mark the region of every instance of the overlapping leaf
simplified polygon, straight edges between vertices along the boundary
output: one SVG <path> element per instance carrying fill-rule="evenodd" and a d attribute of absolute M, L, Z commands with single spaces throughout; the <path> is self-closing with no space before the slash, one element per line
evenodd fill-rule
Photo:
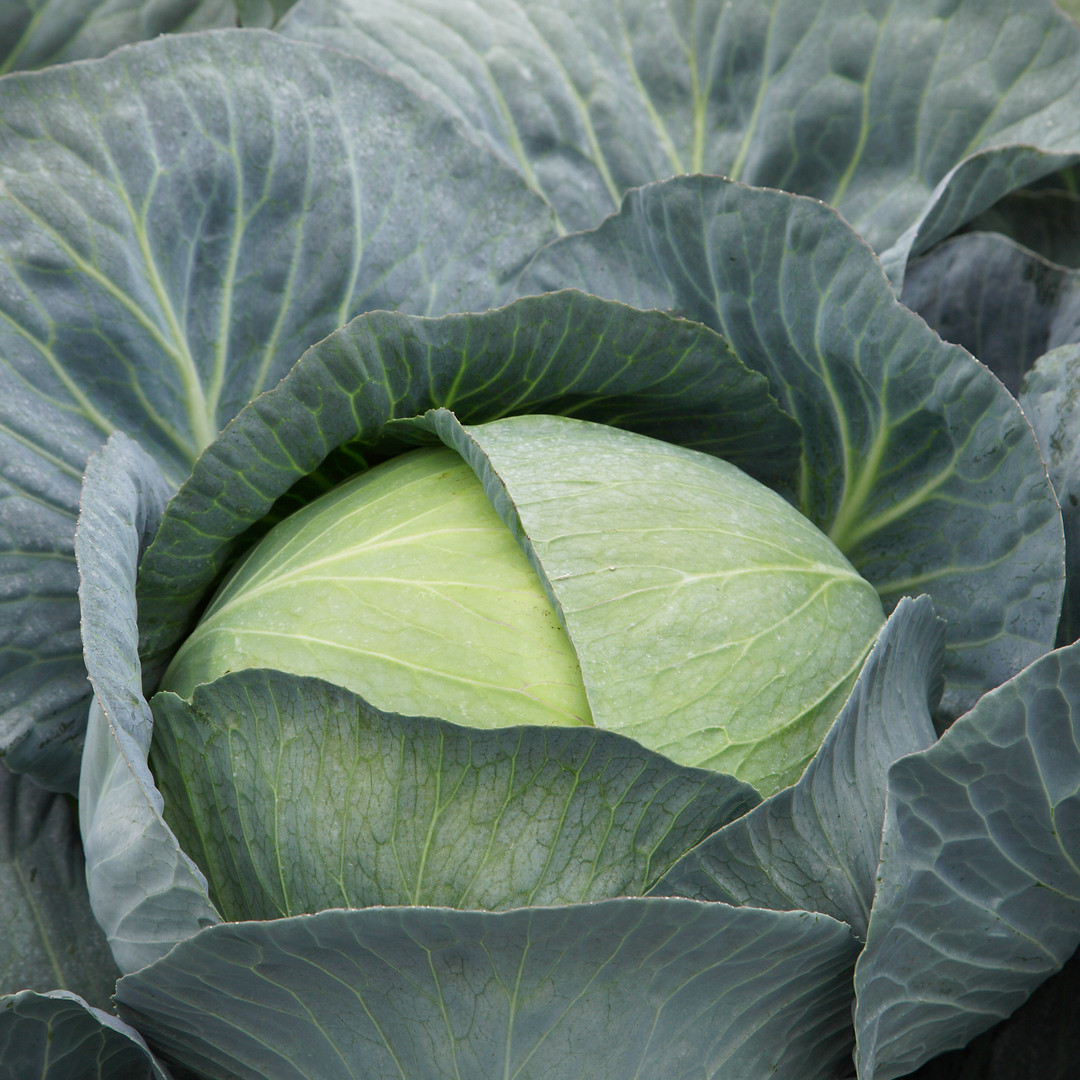
<path fill-rule="evenodd" d="M 897 761 L 891 769 L 877 890 L 864 949 L 855 972 L 859 1080 L 886 1080 L 903 1075 L 941 1051 L 961 1045 L 1015 1009 L 1046 976 L 1061 967 L 1080 942 L 1080 648 L 1077 644 L 1045 656 L 1004 686 L 986 695 L 930 749 Z"/>
<path fill-rule="evenodd" d="M 74 991 L 102 1007 L 107 1004 L 119 974 L 112 962 L 104 935 L 92 915 L 87 895 L 82 850 L 73 808 L 66 797 L 42 790 L 27 778 L 14 775 L 0 764 L 0 894 L 3 898 L 0 916 L 0 992 L 9 993 L 31 987 L 49 987 Z M 6 1060 L 1 1048 L 0 1060 Z"/>
<path fill-rule="evenodd" d="M 165 953 L 177 941 L 220 919 L 208 897 L 205 877 L 182 850 L 162 817 L 162 800 L 146 763 L 154 721 L 141 690 L 135 586 L 137 562 L 157 526 L 171 489 L 153 460 L 129 438 L 118 432 L 88 463 L 76 545 L 81 574 L 80 593 L 87 665 L 94 690 L 81 775 L 79 808 L 91 905 L 121 970 L 133 970 Z"/>
<path fill-rule="evenodd" d="M 311 1080 L 345 1080 L 360 1073 L 372 1080 L 411 1078 L 618 1080 L 633 1077 L 823 1080 L 835 1076 L 850 1047 L 850 969 L 856 946 L 846 926 L 821 915 L 770 912 L 670 899 L 621 899 L 592 904 L 491 913 L 412 908 L 333 911 L 275 922 L 224 924 L 185 942 L 160 962 L 120 981 L 116 995 L 121 1013 L 166 1061 L 215 1075 L 275 1080 L 303 1075 Z"/>
<path fill-rule="evenodd" d="M 161 0 L 150 5 L 143 0 L 9 0 L 0 11 L 0 75 L 70 61 L 103 57 L 119 46 L 150 39 L 160 34 L 235 26 L 236 12 L 234 0 Z"/>
<path fill-rule="evenodd" d="M 675 864 L 652 890 L 653 895 L 668 895 L 785 910 L 816 910 L 845 921 L 863 938 L 875 890 L 888 767 L 899 757 L 929 747 L 935 737 L 930 715 L 939 676 L 943 629 L 926 597 L 902 601 L 882 631 L 840 715 L 796 786 L 783 790 L 709 838 Z"/>
<path fill-rule="evenodd" d="M 461 5 L 432 0 L 301 0 L 282 25 L 283 33 L 346 49 L 395 74 L 463 119 L 554 205 L 567 229 L 590 228 L 617 207 L 626 189 L 676 174 L 701 171 L 806 194 L 831 202 L 884 257 L 892 275 L 901 282 L 909 248 L 924 250 L 1005 193 L 1076 159 L 1080 152 L 1080 30 L 1046 0 L 908 0 L 903 5 L 830 0 L 808 5 L 800 0 L 714 0 L 690 5 L 674 0 L 475 0 Z"/>
<path fill-rule="evenodd" d="M 723 340 L 701 326 L 567 292 L 520 301 L 489 313 L 429 320 L 379 313 L 364 316 L 310 350 L 280 386 L 247 409 L 206 452 L 164 518 L 162 529 L 143 562 L 139 579 L 142 653 L 149 668 L 156 667 L 188 628 L 193 610 L 225 563 L 234 539 L 271 509 L 276 499 L 345 442 L 362 460 L 401 450 L 406 433 L 391 421 L 440 407 L 452 408 L 463 421 L 479 423 L 513 412 L 560 412 L 609 423 L 725 456 L 775 484 L 792 475 L 798 428 L 769 395 L 764 381 L 733 357 Z"/>
<path fill-rule="evenodd" d="M 1078 414 L 1080 371 L 1080 345 L 1070 345 L 1056 349 L 1039 358 L 1023 381 L 1020 402 L 1034 429 L 1060 502 L 1066 540 L 1067 584 L 1058 632 L 1058 645 L 1069 644 L 1080 638 L 1080 418 Z"/>
<path fill-rule="evenodd" d="M 76 995 L 64 992 L 41 994 L 28 990 L 0 999 L 0 1077 L 4 1080 L 24 1080 L 32 1076 L 41 1080 L 169 1080 L 169 1073 L 152 1055 L 138 1032 L 113 1016 L 90 1006 Z"/>
<path fill-rule="evenodd" d="M 88 701 L 80 651 L 71 543 L 80 476 L 88 455 L 116 427 L 140 441 L 177 483 L 200 451 L 248 400 L 276 382 L 307 347 L 361 311 L 374 307 L 433 312 L 489 306 L 497 283 L 552 233 L 550 211 L 514 174 L 469 140 L 443 113 L 358 61 L 256 30 L 161 37 L 98 61 L 7 77 L 0 85 L 0 572 L 5 580 L 3 629 L 0 633 L 0 749 L 13 767 L 59 789 L 72 788 Z"/>
<path fill-rule="evenodd" d="M 752 789 L 728 776 L 678 766 L 621 736 L 591 728 L 519 727 L 492 731 L 382 713 L 342 687 L 272 671 L 244 671 L 197 688 L 191 705 L 171 693 L 154 696 L 155 730 L 151 760 L 170 820 L 186 850 L 207 873 L 219 908 L 228 920 L 270 918 L 332 908 L 408 904 L 492 910 L 639 895 L 685 850 L 759 801 Z"/>
<path fill-rule="evenodd" d="M 946 340 L 960 344 L 993 370 L 1014 395 L 1019 393 L 1023 376 L 1041 355 L 1057 347 L 1080 341 L 1080 271 L 1056 265 L 1002 236 L 989 233 L 974 233 L 950 239 L 910 265 L 903 292 L 903 302 L 921 315 Z"/>
<path fill-rule="evenodd" d="M 621 213 L 593 232 L 563 238 L 539 253 L 515 288 L 530 292 L 563 282 L 641 306 L 671 309 L 717 328 L 742 360 L 767 374 L 774 391 L 801 423 L 805 441 L 796 504 L 834 540 L 890 607 L 904 594 L 927 592 L 948 625 L 944 709 L 953 715 L 1047 650 L 1054 640 L 1062 589 L 1063 557 L 1060 518 L 1031 430 L 1014 400 L 992 375 L 960 349 L 946 345 L 897 300 L 873 255 L 834 212 L 810 200 L 706 177 L 690 177 L 648 186 L 628 195 Z"/>
<path fill-rule="evenodd" d="M 1080 268 L 1080 173 L 1073 167 L 1047 177 L 1032 186 L 1015 191 L 969 222 L 962 231 L 993 232 L 1003 234 L 1051 262 L 1071 268 Z"/>
<path fill-rule="evenodd" d="M 766 795 L 795 782 L 822 741 L 883 623 L 881 605 L 873 589 L 814 527 L 779 497 L 722 462 L 610 427 L 557 416 L 512 419 L 464 428 L 444 409 L 425 418 L 466 459 L 483 482 L 488 498 L 525 550 L 574 647 L 595 725 L 625 734 L 683 764 L 733 773 Z"/>

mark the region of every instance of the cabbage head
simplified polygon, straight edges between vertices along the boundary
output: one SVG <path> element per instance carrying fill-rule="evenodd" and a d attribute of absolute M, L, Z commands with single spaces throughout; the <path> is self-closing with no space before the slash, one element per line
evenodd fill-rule
<path fill-rule="evenodd" d="M 384 711 L 429 716 L 487 728 L 520 724 L 593 724 L 620 732 L 682 764 L 729 772 L 769 793 L 796 781 L 840 708 L 884 620 L 879 596 L 824 534 L 772 491 L 722 459 L 612 427 L 561 416 L 524 415 L 464 429 L 475 463 L 445 445 L 414 450 L 347 481 L 283 521 L 258 544 L 218 593 L 166 672 L 162 687 L 189 697 L 195 686 L 243 668 L 263 667 L 316 677 L 347 687 Z"/>

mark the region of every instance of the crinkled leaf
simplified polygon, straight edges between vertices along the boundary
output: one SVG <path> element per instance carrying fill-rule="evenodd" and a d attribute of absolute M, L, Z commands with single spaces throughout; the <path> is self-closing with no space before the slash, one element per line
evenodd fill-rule
<path fill-rule="evenodd" d="M 552 234 L 551 212 L 514 173 L 477 146 L 442 112 L 359 61 L 259 30 L 162 37 L 95 61 L 11 76 L 0 84 L 0 407 L 0 571 L 5 581 L 4 631 L 0 632 L 0 748 L 11 766 L 57 788 L 73 788 L 88 698 L 79 645 L 71 548 L 78 480 L 88 455 L 115 427 L 138 439 L 178 483 L 200 451 L 245 403 L 278 380 L 307 347 L 364 310 L 382 307 L 428 313 L 490 306 L 498 282 Z"/>
<path fill-rule="evenodd" d="M 119 973 L 112 961 L 106 941 L 91 912 L 86 887 L 83 855 L 74 809 L 66 797 L 42 790 L 27 777 L 14 775 L 0 763 L 0 894 L 3 898 L 0 938 L 0 991 L 9 992 L 31 987 L 56 987 L 74 991 L 101 1005 L 107 1005 Z M 5 1060 L 0 1039 L 0 1060 Z"/>
<path fill-rule="evenodd" d="M 1057 641 L 1060 646 L 1080 639 L 1080 344 L 1060 347 L 1039 358 L 1022 383 L 1020 402 L 1035 431 L 1061 506 L 1066 542 L 1066 587 Z"/>
<path fill-rule="evenodd" d="M 1080 272 L 1053 264 L 1000 235 L 983 233 L 956 236 L 910 264 L 903 289 L 903 302 L 917 312 L 945 339 L 961 345 L 994 371 L 1014 395 L 1018 393 L 1024 375 L 1041 355 L 1059 346 L 1080 341 Z"/>
<path fill-rule="evenodd" d="M 1048 654 L 1005 685 L 987 694 L 930 749 L 897 761 L 891 768 L 877 892 L 855 978 L 859 1078 L 885 1080 L 903 1075 L 940 1052 L 961 1045 L 1016 1009 L 1045 977 L 1060 968 L 1080 944 L 1080 644 Z"/>
<path fill-rule="evenodd" d="M 460 117 L 551 201 L 568 229 L 590 228 L 612 211 L 629 188 L 680 173 L 716 173 L 759 186 L 780 187 L 831 202 L 887 259 L 900 281 L 910 244 L 922 250 L 1008 191 L 1074 160 L 1080 152 L 1080 31 L 1046 0 L 909 0 L 902 4 L 867 5 L 855 0 L 769 0 L 718 0 L 689 4 L 675 0 L 478 0 L 459 5 L 433 0 L 301 0 L 281 26 L 284 33 L 348 50 L 395 74 Z"/>
<path fill-rule="evenodd" d="M 134 970 L 168 951 L 172 944 L 219 919 L 208 897 L 205 878 L 180 847 L 162 817 L 162 800 L 146 762 L 154 721 L 141 689 L 135 585 L 138 561 L 159 520 L 172 489 L 153 460 L 132 440 L 117 432 L 88 462 L 76 543 L 86 661 L 95 696 L 90 713 L 80 786 L 80 824 L 85 847 L 90 898 L 96 919 L 104 930 L 117 963 L 123 971 Z"/>
<path fill-rule="evenodd" d="M 593 904 L 492 913 L 410 908 L 333 911 L 274 922 L 222 924 L 177 947 L 168 957 L 118 983 L 119 1008 L 166 1061 L 218 1075 L 275 1080 L 302 1075 L 313 1080 L 429 1078 L 615 1080 L 633 1077 L 828 1080 L 850 1050 L 850 969 L 856 946 L 847 927 L 819 914 L 770 912 L 668 899 L 618 899 Z"/>
<path fill-rule="evenodd" d="M 218 907 L 229 921 L 313 912 L 328 908 L 407 904 L 488 909 L 561 904 L 643 893 L 682 852 L 759 801 L 752 789 L 728 776 L 677 766 L 628 739 L 592 728 L 515 727 L 488 731 L 381 712 L 340 686 L 276 672 L 248 670 L 197 688 L 191 704 L 173 694 L 156 694 L 152 765 L 180 843 L 207 873 Z"/>
<path fill-rule="evenodd" d="M 1009 1017 L 962 1048 L 939 1056 L 909 1075 L 909 1080 L 1072 1080 L 1080 1054 L 1080 1029 L 1076 1024 L 1076 1005 L 1080 989 L 1080 956 L 1075 955 L 1062 970 L 1042 983 L 1027 1002 Z"/>
<path fill-rule="evenodd" d="M 891 763 L 903 755 L 927 748 L 936 739 L 930 716 L 939 677 L 943 630 L 928 599 L 902 600 L 882 631 L 857 680 L 848 701 L 800 780 L 711 836 L 675 864 L 654 888 L 652 895 L 672 895 L 780 910 L 816 910 L 846 921 L 860 937 L 864 937 L 874 891 L 886 797 L 886 774 Z"/>
<path fill-rule="evenodd" d="M 233 0 L 131 0 L 7 0 L 0 12 L 0 74 L 78 60 L 102 57 L 119 46 L 150 39 L 161 34 L 234 26 L 235 22 Z"/>
<path fill-rule="evenodd" d="M 352 468 L 402 448 L 404 435 L 392 421 L 439 407 L 452 408 L 464 422 L 479 423 L 513 412 L 561 412 L 612 424 L 724 456 L 774 484 L 794 470 L 797 427 L 768 394 L 766 383 L 733 357 L 722 339 L 703 327 L 570 292 L 520 301 L 491 312 L 424 320 L 379 312 L 364 316 L 311 349 L 282 383 L 243 412 L 202 457 L 165 516 L 162 529 L 141 567 L 139 585 L 143 657 L 152 671 L 189 626 L 192 611 L 224 565 L 233 540 L 272 508 L 276 499 L 344 442 L 362 457 Z"/>
<path fill-rule="evenodd" d="M 447 411 L 429 414 L 444 441 L 463 455 L 483 481 L 490 501 L 527 553 L 549 595 L 577 655 L 594 724 L 631 737 L 681 763 L 733 773 L 767 794 L 796 781 L 835 717 L 884 619 L 875 591 L 812 524 L 777 495 L 723 461 L 611 427 L 555 416 L 511 418 L 482 426 L 461 427 Z"/>
<path fill-rule="evenodd" d="M 516 287 L 529 292 L 560 282 L 645 307 L 668 308 L 717 328 L 744 362 L 768 374 L 773 390 L 802 424 L 804 459 L 796 497 L 800 509 L 826 532 L 880 593 L 887 609 L 905 594 L 927 592 L 948 625 L 944 711 L 953 716 L 1047 650 L 1054 640 L 1062 591 L 1063 557 L 1060 517 L 1031 430 L 1017 404 L 990 373 L 959 348 L 944 345 L 917 316 L 898 303 L 873 254 L 834 212 L 811 200 L 705 177 L 675 179 L 630 193 L 621 212 L 596 230 L 557 241 L 539 254 Z"/>
<path fill-rule="evenodd" d="M 0 1079 L 5 1080 L 25 1080 L 32 1076 L 41 1080 L 169 1080 L 169 1073 L 154 1057 L 137 1031 L 115 1017 L 90 1006 L 79 997 L 62 991 L 46 994 L 24 991 L 0 999 Z"/>

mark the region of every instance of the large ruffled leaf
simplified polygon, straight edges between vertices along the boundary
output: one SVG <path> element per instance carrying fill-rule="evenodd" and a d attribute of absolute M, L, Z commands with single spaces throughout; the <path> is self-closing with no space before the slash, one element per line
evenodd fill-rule
<path fill-rule="evenodd" d="M 0 11 L 0 74 L 77 60 L 103 57 L 119 46 L 150 39 L 160 34 L 235 26 L 236 10 L 233 0 L 158 0 L 150 5 L 144 0 L 8 0 Z"/>
<path fill-rule="evenodd" d="M 902 600 L 881 633 L 841 713 L 800 780 L 713 835 L 676 863 L 653 889 L 653 895 L 672 895 L 782 910 L 816 910 L 846 921 L 860 937 L 864 937 L 875 890 L 888 767 L 900 756 L 929 747 L 936 739 L 930 716 L 939 677 L 943 630 L 927 598 Z"/>
<path fill-rule="evenodd" d="M 1080 31 L 1046 0 L 919 0 L 869 6 L 857 0 L 768 0 L 714 0 L 689 5 L 678 0 L 478 0 L 459 5 L 433 0 L 301 0 L 281 27 L 284 33 L 348 50 L 393 73 L 462 118 L 553 203 L 567 229 L 591 228 L 616 207 L 626 189 L 676 174 L 704 172 L 807 194 L 832 203 L 869 240 L 901 281 L 909 247 L 921 251 L 1010 190 L 1072 161 L 1080 151 Z"/>
<path fill-rule="evenodd" d="M 381 313 L 366 315 L 311 349 L 278 387 L 255 402 L 208 449 L 166 513 L 161 530 L 142 565 L 139 582 L 142 654 L 152 675 L 190 624 L 192 613 L 227 559 L 236 537 L 266 514 L 281 495 L 345 442 L 354 471 L 382 455 L 400 451 L 409 432 L 393 422 L 438 407 L 452 408 L 463 421 L 478 423 L 516 412 L 560 412 L 605 422 L 723 456 L 776 485 L 794 470 L 798 428 L 768 394 L 766 383 L 732 356 L 724 342 L 706 327 L 568 292 L 524 300 L 488 313 L 427 320 Z"/>
<path fill-rule="evenodd" d="M 162 817 L 162 800 L 146 762 L 154 721 L 141 691 L 135 584 L 138 561 L 157 525 L 172 489 L 153 460 L 136 443 L 117 432 L 87 465 L 76 545 L 81 577 L 80 593 L 88 670 L 95 696 L 90 712 L 80 786 L 80 824 L 85 847 L 90 898 L 95 917 L 105 932 L 117 964 L 125 971 L 136 969 L 164 954 L 175 942 L 220 919 L 208 896 L 204 875 L 184 853 Z"/>
<path fill-rule="evenodd" d="M 1080 638 L 1080 345 L 1070 345 L 1056 349 L 1039 358 L 1022 383 L 1020 402 L 1035 431 L 1060 503 L 1066 541 L 1066 588 L 1057 640 L 1059 645 L 1069 644 Z"/>
<path fill-rule="evenodd" d="M 275 922 L 223 924 L 177 947 L 168 957 L 118 983 L 119 1011 L 166 1061 L 215 1075 L 264 1080 L 304 1077 L 317 1080 L 425 1078 L 603 1080 L 645 1077 L 765 1080 L 830 1080 L 850 1050 L 850 969 L 856 945 L 846 926 L 819 914 L 770 912 L 669 899 L 620 899 L 593 904 L 490 913 L 407 907 L 328 912 Z"/>
<path fill-rule="evenodd" d="M 115 427 L 137 439 L 178 483 L 200 451 L 248 400 L 276 382 L 307 347 L 362 311 L 382 307 L 426 313 L 490 306 L 497 283 L 552 233 L 550 211 L 514 173 L 469 140 L 444 113 L 359 61 L 258 30 L 169 36 L 90 62 L 11 76 L 0 83 L 0 404 L 0 572 L 4 580 L 4 618 L 0 638 L 0 748 L 10 766 L 58 789 L 73 789 L 88 700 L 79 644 L 72 538 L 79 480 L 87 458 Z"/>
<path fill-rule="evenodd" d="M 66 797 L 40 789 L 28 778 L 14 775 L 0 764 L 0 919 L 0 992 L 8 993 L 31 987 L 54 987 L 74 991 L 98 1005 L 107 1005 L 119 973 L 113 964 L 103 933 L 92 915 L 87 894 L 82 849 L 73 807 Z"/>
<path fill-rule="evenodd" d="M 1041 355 L 1057 347 L 1080 341 L 1080 272 L 1054 264 L 998 234 L 974 233 L 949 239 L 910 265 L 903 289 L 903 301 L 925 319 L 944 339 L 962 345 L 997 375 L 1014 394 L 1018 394 L 1023 376 Z"/>
<path fill-rule="evenodd" d="M 169 1073 L 152 1055 L 138 1032 L 112 1015 L 90 1006 L 76 995 L 64 992 L 46 994 L 24 991 L 0 999 L 0 1079 L 5 1080 L 27 1080 L 30 1076 L 42 1080 L 169 1080 Z"/>
<path fill-rule="evenodd" d="M 643 893 L 686 849 L 759 801 L 752 789 L 728 776 L 677 766 L 628 739 L 593 728 L 514 727 L 490 731 L 383 713 L 340 686 L 278 672 L 241 671 L 197 688 L 191 704 L 172 694 L 155 695 L 152 765 L 180 843 L 208 875 L 215 900 L 227 920 L 270 918 L 338 907 L 417 905 L 489 909 L 561 904 Z"/>
<path fill-rule="evenodd" d="M 962 1045 L 1019 1006 L 1040 982 L 1063 965 L 1080 943 L 1080 644 L 1046 655 L 1004 686 L 986 695 L 930 749 L 901 759 L 891 767 L 877 890 L 864 949 L 855 972 L 859 1080 L 889 1080 L 903 1075 L 941 1051 Z"/>
<path fill-rule="evenodd" d="M 1053 643 L 1062 592 L 1063 544 L 1059 512 L 1032 432 L 1017 404 L 990 372 L 957 347 L 947 346 L 896 299 L 873 254 L 832 210 L 808 199 L 699 176 L 672 180 L 630 193 L 621 212 L 595 231 L 564 238 L 540 252 L 516 287 L 529 292 L 563 282 L 644 307 L 669 308 L 718 329 L 741 359 L 767 374 L 774 391 L 801 423 L 804 433 L 802 470 L 795 496 L 800 509 L 826 532 L 892 607 L 904 594 L 926 592 L 948 625 L 944 711 L 953 716 L 1046 651 Z"/>

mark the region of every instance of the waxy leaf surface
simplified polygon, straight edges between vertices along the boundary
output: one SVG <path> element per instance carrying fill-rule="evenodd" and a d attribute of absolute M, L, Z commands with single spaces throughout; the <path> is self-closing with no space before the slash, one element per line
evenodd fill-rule
<path fill-rule="evenodd" d="M 728 776 L 679 766 L 623 737 L 591 728 L 515 727 L 489 731 L 380 712 L 349 691 L 323 681 L 251 669 L 197 688 L 192 703 L 165 692 L 152 700 L 156 720 L 151 761 L 181 845 L 208 874 L 214 896 L 227 920 L 273 918 L 336 907 L 417 905 L 488 909 L 562 904 L 643 893 L 682 852 L 759 801 L 754 790 Z"/>
<path fill-rule="evenodd" d="M 0 82 L 0 545 L 5 610 L 0 639 L 0 748 L 10 766 L 58 789 L 73 790 L 88 701 L 80 651 L 72 538 L 81 472 L 90 453 L 116 428 L 140 442 L 177 485 L 205 445 L 254 396 L 276 383 L 307 347 L 364 310 L 381 307 L 428 313 L 490 306 L 497 284 L 553 233 L 550 212 L 513 172 L 475 144 L 441 112 L 359 61 L 257 30 L 165 36 L 96 61 L 11 76 Z"/>
<path fill-rule="evenodd" d="M 75 995 L 62 991 L 45 994 L 28 991 L 0 998 L 0 1079 L 5 1080 L 26 1080 L 31 1076 L 39 1080 L 170 1080 L 169 1073 L 154 1057 L 137 1031 L 114 1016 L 91 1006 Z"/>
<path fill-rule="evenodd" d="M 897 761 L 890 770 L 878 882 L 864 949 L 855 972 L 859 1080 L 900 1078 L 936 1054 L 961 1045 L 1016 1009 L 1046 976 L 1058 970 L 1080 945 L 1080 644 L 1047 654 L 1005 685 L 987 694 L 930 748 Z"/>
<path fill-rule="evenodd" d="M 1045 0 L 907 0 L 902 4 L 867 4 L 857 0 L 702 0 L 477 0 L 449 5 L 441 0 L 301 0 L 282 24 L 283 33 L 350 51 L 397 76 L 462 119 L 554 205 L 566 229 L 591 228 L 616 208 L 627 189 L 677 174 L 708 173 L 812 196 L 833 204 L 883 257 L 894 280 L 901 283 L 909 249 L 923 250 L 1009 191 L 1073 161 L 1080 155 L 1080 29 Z"/>
<path fill-rule="evenodd" d="M 152 459 L 134 442 L 118 432 L 88 463 L 76 544 L 81 576 L 80 591 L 87 665 L 95 697 L 91 706 L 79 793 L 79 809 L 91 905 L 122 971 L 134 970 L 164 954 L 177 941 L 220 919 L 209 899 L 204 876 L 181 849 L 162 816 L 162 800 L 146 762 L 154 721 L 143 695 L 135 597 L 135 577 L 140 556 L 157 527 L 171 488 Z"/>
<path fill-rule="evenodd" d="M 827 534 L 879 592 L 888 611 L 902 596 L 926 592 L 947 624 L 945 712 L 953 716 L 1046 651 L 1054 641 L 1065 569 L 1060 517 L 1031 429 L 1014 400 L 990 372 L 957 347 L 945 345 L 918 317 L 898 302 L 874 255 L 829 207 L 781 192 L 755 190 L 714 177 L 688 177 L 651 185 L 628 195 L 620 213 L 593 232 L 566 237 L 540 252 L 515 288 L 531 292 L 561 282 L 641 306 L 669 309 L 712 326 L 726 338 L 739 358 L 767 375 L 774 392 L 800 422 L 804 435 L 802 468 L 794 496 L 798 507 Z"/>
<path fill-rule="evenodd" d="M 66 797 L 40 789 L 28 777 L 15 775 L 0 764 L 0 897 L 0 993 L 10 993 L 32 987 L 71 990 L 102 1007 L 107 1005 L 119 973 L 113 964 L 106 940 L 91 911 L 86 886 L 84 862 L 75 811 Z"/>
<path fill-rule="evenodd" d="M 360 1073 L 373 1080 L 412 1077 L 482 1080 L 623 1080 L 632 1076 L 692 1080 L 825 1080 L 835 1075 L 850 1050 L 850 968 L 857 947 L 847 927 L 823 915 L 769 912 L 670 899 L 621 899 L 589 904 L 494 913 L 425 908 L 390 908 L 328 912 L 273 922 L 222 924 L 183 944 L 160 962 L 119 982 L 119 1009 L 167 1062 L 249 1080 L 346 1080 Z"/>

